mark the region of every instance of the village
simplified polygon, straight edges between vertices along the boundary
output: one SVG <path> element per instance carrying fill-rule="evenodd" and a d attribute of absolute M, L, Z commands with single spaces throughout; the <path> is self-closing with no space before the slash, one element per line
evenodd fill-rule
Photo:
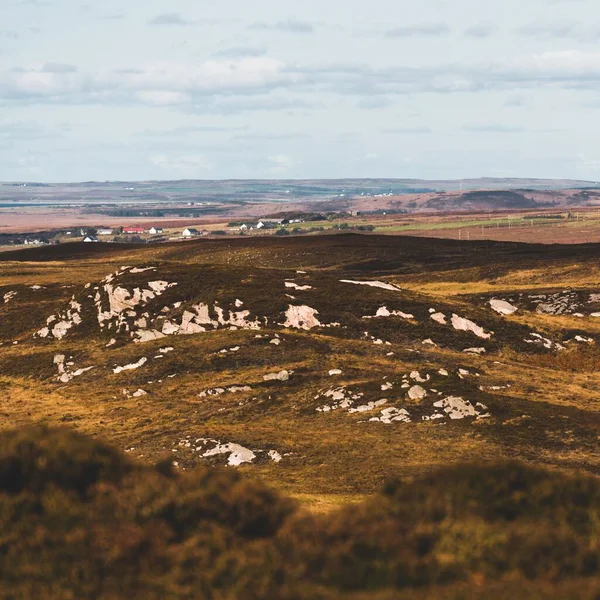
<path fill-rule="evenodd" d="M 209 236 L 264 234 L 278 234 L 301 233 L 298 227 L 289 230 L 285 227 L 305 222 L 301 219 L 283 219 L 273 220 L 254 220 L 226 223 L 204 223 L 195 227 L 190 226 L 185 228 L 154 225 L 150 226 L 146 225 L 108 227 L 104 226 L 92 227 L 82 227 L 63 229 L 55 229 L 27 234 L 23 233 L 10 233 L 0 234 L 0 246 L 34 246 L 53 245 L 71 242 L 102 243 L 156 243 L 170 241 L 187 240 Z"/>

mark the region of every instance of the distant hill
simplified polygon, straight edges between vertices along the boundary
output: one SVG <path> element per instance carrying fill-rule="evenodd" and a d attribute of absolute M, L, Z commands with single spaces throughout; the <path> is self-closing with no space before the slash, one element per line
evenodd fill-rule
<path fill-rule="evenodd" d="M 75 204 L 80 205 L 98 204 L 149 203 L 203 202 L 216 203 L 265 202 L 273 201 L 284 202 L 341 199 L 359 196 L 373 196 L 378 197 L 395 195 L 458 191 L 523 189 L 538 190 L 600 189 L 596 182 L 556 179 L 513 179 L 491 178 L 455 180 L 385 179 L 274 180 L 191 180 L 169 181 L 113 182 L 92 182 L 43 184 L 27 182 L 14 182 L 0 183 L 0 202 Z"/>
<path fill-rule="evenodd" d="M 488 190 L 486 191 L 474 191 L 468 192 L 458 195 L 445 195 L 437 196 L 428 201 L 426 207 L 438 210 L 454 210 L 458 209 L 465 210 L 469 209 L 475 211 L 482 210 L 517 209 L 535 208 L 541 205 L 531 197 L 519 192 L 499 190 Z"/>

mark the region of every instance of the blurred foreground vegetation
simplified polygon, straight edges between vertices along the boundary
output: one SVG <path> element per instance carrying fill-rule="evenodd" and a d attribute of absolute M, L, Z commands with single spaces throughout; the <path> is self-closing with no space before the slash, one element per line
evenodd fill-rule
<path fill-rule="evenodd" d="M 235 471 L 207 469 L 177 474 L 168 460 L 151 467 L 139 465 L 107 445 L 65 429 L 25 428 L 0 434 L 0 569 L 2 598 L 216 598 L 324 598 L 599 598 L 600 480 L 592 476 L 551 471 L 514 462 L 494 464 L 452 466 L 411 481 L 390 481 L 381 491 L 363 504 L 345 507 L 330 515 L 313 515 L 261 483 L 244 478 Z"/>

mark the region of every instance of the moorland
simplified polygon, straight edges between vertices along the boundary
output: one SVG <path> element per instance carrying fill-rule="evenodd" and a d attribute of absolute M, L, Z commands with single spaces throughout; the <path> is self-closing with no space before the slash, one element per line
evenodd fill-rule
<path fill-rule="evenodd" d="M 0 569 L 11 574 L 4 597 L 285 598 L 463 598 L 554 597 L 593 598 L 597 596 L 600 474 L 600 270 L 597 244 L 544 244 L 341 233 L 316 236 L 207 239 L 155 245 L 75 243 L 5 252 L 0 255 L 0 496 L 3 536 Z"/>

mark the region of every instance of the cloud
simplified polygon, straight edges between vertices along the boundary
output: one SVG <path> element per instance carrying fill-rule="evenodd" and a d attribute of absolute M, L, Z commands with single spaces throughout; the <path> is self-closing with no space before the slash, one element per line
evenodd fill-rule
<path fill-rule="evenodd" d="M 527 99 L 524 95 L 520 94 L 515 94 L 507 97 L 504 103 L 504 106 L 509 107 L 524 107 L 527 103 Z"/>
<path fill-rule="evenodd" d="M 404 127 L 398 127 L 388 128 L 381 130 L 382 133 L 387 134 L 424 134 L 431 133 L 431 129 L 426 126 L 408 126 Z"/>
<path fill-rule="evenodd" d="M 193 22 L 184 19 L 180 13 L 164 13 L 159 15 L 148 21 L 149 25 L 168 26 L 184 26 L 191 25 Z"/>
<path fill-rule="evenodd" d="M 487 124 L 470 124 L 464 125 L 461 129 L 466 132 L 477 133 L 504 133 L 509 134 L 525 132 L 527 130 L 521 127 L 499 124 Z"/>
<path fill-rule="evenodd" d="M 146 104 L 157 106 L 162 106 L 179 105 L 189 103 L 191 99 L 190 95 L 186 93 L 162 90 L 144 90 L 136 92 L 136 97 Z"/>
<path fill-rule="evenodd" d="M 569 22 L 565 23 L 533 23 L 520 28 L 516 32 L 523 37 L 533 37 L 543 39 L 566 39 L 581 42 L 596 42 L 600 41 L 600 26 L 588 26 L 581 23 Z"/>
<path fill-rule="evenodd" d="M 578 154 L 577 157 L 579 163 L 577 166 L 578 169 L 582 169 L 588 172 L 592 169 L 596 171 L 600 168 L 600 159 L 596 158 L 589 157 L 583 154 Z"/>
<path fill-rule="evenodd" d="M 178 156 L 171 156 L 164 154 L 159 154 L 151 157 L 150 162 L 155 166 L 167 170 L 173 170 L 191 174 L 200 172 L 213 171 L 214 165 L 202 154 Z"/>
<path fill-rule="evenodd" d="M 451 31 L 448 25 L 440 22 L 441 23 L 427 23 L 410 25 L 398 27 L 386 30 L 383 35 L 387 38 L 424 37 L 446 35 Z"/>
<path fill-rule="evenodd" d="M 287 140 L 311 138 L 311 137 L 308 133 L 291 132 L 289 133 L 247 133 L 234 136 L 234 140 L 261 141 Z"/>
<path fill-rule="evenodd" d="M 249 93 L 264 92 L 293 82 L 298 76 L 292 72 L 286 71 L 282 62 L 268 57 L 248 57 L 236 60 L 210 60 L 195 64 L 161 62 L 148 64 L 139 68 L 97 73 L 80 73 L 72 68 L 50 68 L 46 65 L 0 73 L 0 98 L 32 102 L 65 103 L 130 103 L 136 100 L 155 105 L 192 103 L 195 97 L 219 94 Z"/>
<path fill-rule="evenodd" d="M 467 28 L 464 32 L 465 37 L 469 38 L 482 39 L 487 38 L 493 35 L 496 31 L 496 25 L 489 23 L 480 23 Z"/>
<path fill-rule="evenodd" d="M 42 65 L 41 70 L 42 73 L 74 73 L 78 71 L 77 66 L 70 64 L 61 63 L 53 62 L 47 62 Z"/>
<path fill-rule="evenodd" d="M 18 32 L 13 30 L 0 30 L 0 39 L 10 39 L 15 40 L 20 38 L 20 36 Z"/>
<path fill-rule="evenodd" d="M 391 98 L 382 96 L 377 97 L 373 97 L 363 98 L 358 102 L 358 107 L 362 109 L 369 110 L 377 110 L 381 109 L 386 108 L 393 105 L 395 101 Z"/>
<path fill-rule="evenodd" d="M 273 23 L 259 22 L 249 25 L 248 29 L 258 30 L 277 31 L 298 34 L 308 34 L 314 32 L 314 25 L 308 22 L 295 20 L 296 19 L 288 19 L 286 20 L 280 21 Z"/>
<path fill-rule="evenodd" d="M 238 114 L 246 112 L 264 112 L 283 111 L 294 112 L 300 110 L 312 110 L 320 108 L 321 104 L 299 98 L 297 94 L 292 97 L 284 97 L 276 95 L 256 94 L 235 96 L 230 94 L 226 96 L 206 97 L 197 98 L 190 107 L 186 110 L 192 114 L 214 114 L 225 115 Z"/>
<path fill-rule="evenodd" d="M 41 171 L 39 164 L 38 156 L 31 152 L 26 152 L 25 154 L 20 156 L 16 158 L 16 162 L 19 168 L 24 170 L 31 175 L 38 175 Z"/>
<path fill-rule="evenodd" d="M 62 132 L 51 130 L 34 122 L 0 122 L 0 140 L 21 141 L 28 141 L 51 138 L 55 138 L 60 136 Z"/>
<path fill-rule="evenodd" d="M 294 162 L 292 158 L 284 154 L 278 154 L 267 157 L 267 159 L 270 164 L 270 171 L 273 173 L 281 173 L 289 171 L 294 165 Z"/>
<path fill-rule="evenodd" d="M 216 133 L 230 133 L 247 130 L 247 126 L 235 127 L 226 126 L 200 125 L 187 125 L 168 129 L 158 130 L 144 130 L 139 135 L 146 137 L 181 137 L 195 134 Z"/>
<path fill-rule="evenodd" d="M 525 56 L 499 62 L 441 63 L 419 68 L 407 64 L 378 68 L 363 64 L 337 63 L 304 65 L 286 62 L 267 56 L 214 59 L 196 63 L 160 62 L 105 72 L 83 72 L 74 66 L 50 63 L 0 72 L 0 101 L 18 104 L 74 104 L 175 106 L 184 112 L 228 114 L 250 110 L 291 110 L 319 108 L 333 96 L 355 96 L 363 106 L 386 106 L 398 96 L 419 93 L 445 94 L 502 91 L 517 93 L 530 89 L 563 89 L 600 91 L 600 52 L 562 51 Z"/>
<path fill-rule="evenodd" d="M 235 47 L 225 48 L 214 52 L 213 56 L 220 58 L 231 58 L 254 57 L 266 55 L 267 51 L 265 47 L 253 46 L 237 46 Z"/>

